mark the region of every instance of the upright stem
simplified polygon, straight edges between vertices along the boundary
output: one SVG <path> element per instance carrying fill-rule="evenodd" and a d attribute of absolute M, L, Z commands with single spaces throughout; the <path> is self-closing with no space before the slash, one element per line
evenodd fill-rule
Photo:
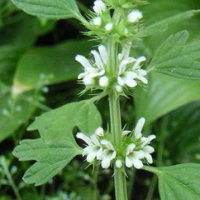
<path fill-rule="evenodd" d="M 110 115 L 111 131 L 113 139 L 114 142 L 116 147 L 119 148 L 121 144 L 122 140 L 122 136 L 121 117 L 120 106 L 119 99 L 119 95 L 115 92 L 117 91 L 111 91 L 113 92 L 109 94 L 109 103 Z M 125 172 L 124 167 L 123 169 L 119 169 L 115 167 L 114 170 L 114 174 L 115 192 L 116 200 L 127 200 L 127 190 Z M 108 43 L 108 49 L 109 59 L 108 72 L 109 72 L 111 76 L 116 77 L 118 70 L 118 63 L 117 59 L 118 51 L 118 46 L 114 41 L 110 40 Z"/>

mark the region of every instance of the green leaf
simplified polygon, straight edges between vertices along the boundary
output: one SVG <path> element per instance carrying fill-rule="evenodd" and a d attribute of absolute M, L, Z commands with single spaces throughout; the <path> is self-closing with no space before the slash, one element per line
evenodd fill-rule
<path fill-rule="evenodd" d="M 200 81 L 196 81 L 190 80 L 179 79 L 162 74 L 154 73 L 149 76 L 149 83 L 147 88 L 138 88 L 135 95 L 136 110 L 137 118 L 144 117 L 147 119 L 147 123 L 151 123 L 158 118 L 179 107 L 186 104 L 200 99 L 200 94 L 199 90 L 200 86 Z"/>
<path fill-rule="evenodd" d="M 53 19 L 61 19 L 72 18 L 76 18 L 80 19 L 81 15 L 78 8 L 75 0 L 12 0 L 13 3 L 18 7 L 29 14 L 37 16 L 42 18 Z"/>
<path fill-rule="evenodd" d="M 44 78 L 48 80 L 45 84 L 48 85 L 76 79 L 78 75 L 81 71 L 81 68 L 75 60 L 75 56 L 78 54 L 86 54 L 90 49 L 92 45 L 85 40 L 74 41 L 70 41 L 56 47 L 51 48 L 51 47 L 36 48 L 29 51 L 23 55 L 19 61 L 15 75 L 14 80 L 14 85 L 31 89 L 38 86 L 38 85 Z"/>
<path fill-rule="evenodd" d="M 141 37 L 147 37 L 158 33 L 159 32 L 163 32 L 167 30 L 171 25 L 181 23 L 179 22 L 184 21 L 198 14 L 200 14 L 200 10 L 193 10 L 184 12 L 181 13 L 176 15 L 160 21 L 155 23 L 151 25 L 150 25 L 143 30 L 138 33 L 138 36 Z"/>
<path fill-rule="evenodd" d="M 187 41 L 189 37 L 189 33 L 187 31 L 184 31 L 180 32 L 175 35 L 170 36 L 158 49 L 153 58 L 149 67 L 148 66 L 149 71 L 155 71 L 173 76 L 180 77 L 178 78 L 193 79 L 200 79 L 200 42 L 196 42 L 191 44 L 186 45 L 186 41 Z"/>
<path fill-rule="evenodd" d="M 161 198 L 161 200 L 184 200 L 182 199 L 189 200 L 199 200 L 200 194 L 200 189 L 199 191 L 200 185 L 200 165 L 198 164 L 182 164 L 178 165 L 169 167 L 155 168 L 146 167 L 146 170 L 154 173 L 158 176 L 159 180 L 159 191 Z"/>
<path fill-rule="evenodd" d="M 89 101 L 82 101 L 77 103 L 71 103 L 64 106 L 55 110 L 48 112 L 37 118 L 33 124 L 29 128 L 29 130 L 38 130 L 40 134 L 41 138 L 33 140 L 26 140 L 22 141 L 18 147 L 14 150 L 13 154 L 17 157 L 22 161 L 34 160 L 37 161 L 24 175 L 24 181 L 30 184 L 41 185 L 45 183 L 49 180 L 59 172 L 77 155 L 81 154 L 81 149 L 77 144 L 74 138 L 73 133 L 74 128 L 77 127 L 86 134 L 92 134 L 96 128 L 101 125 L 101 118 L 99 113 L 94 105 Z"/>
<path fill-rule="evenodd" d="M 0 128 L 1 126 L 0 133 L 0 142 L 4 140 L 10 136 L 16 131 L 24 124 L 28 122 L 28 121 L 32 116 L 36 108 L 36 107 L 25 100 L 29 98 L 29 97 L 28 93 L 27 95 L 23 94 L 24 98 L 20 98 L 20 95 L 14 102 L 13 99 L 9 96 L 11 95 L 6 95 L 0 98 Z"/>

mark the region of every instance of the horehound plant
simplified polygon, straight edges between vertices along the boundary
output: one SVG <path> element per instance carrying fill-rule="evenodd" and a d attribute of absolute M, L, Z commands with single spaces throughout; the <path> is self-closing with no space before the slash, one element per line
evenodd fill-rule
<path fill-rule="evenodd" d="M 143 15 L 139 8 L 148 2 L 141 0 L 95 0 L 93 10 L 88 11 L 86 19 L 80 12 L 75 0 L 13 0 L 14 4 L 29 14 L 35 15 L 41 18 L 54 19 L 77 18 L 88 30 L 84 33 L 99 43 L 96 49 L 91 51 L 92 59 L 87 56 L 77 55 L 75 59 L 83 68 L 83 72 L 77 76 L 79 80 L 85 87 L 83 93 L 95 93 L 96 96 L 88 100 L 69 104 L 58 109 L 48 112 L 37 118 L 33 124 L 29 127 L 29 130 L 38 130 L 41 137 L 38 139 L 21 141 L 19 146 L 14 151 L 14 155 L 22 161 L 33 160 L 37 162 L 24 174 L 24 181 L 30 184 L 40 185 L 44 184 L 63 169 L 76 155 L 83 155 L 87 163 L 94 166 L 100 165 L 104 169 L 108 168 L 113 169 L 113 173 L 115 186 L 115 198 L 118 200 L 127 200 L 127 183 L 126 170 L 135 168 L 149 171 L 155 173 L 159 178 L 159 189 L 162 200 L 184 199 L 191 200 L 200 199 L 200 193 L 199 189 L 200 183 L 200 166 L 197 164 L 184 164 L 170 167 L 156 168 L 147 166 L 153 163 L 152 153 L 154 152 L 154 148 L 150 144 L 156 137 L 155 135 L 145 136 L 141 133 L 146 120 L 141 116 L 133 130 L 125 130 L 122 125 L 120 109 L 120 98 L 127 98 L 134 91 L 136 87 L 148 87 L 148 78 L 149 74 L 155 71 L 183 78 L 195 78 L 195 73 L 188 73 L 186 66 L 192 64 L 198 57 L 195 51 L 199 50 L 195 44 L 191 45 L 185 45 L 188 35 L 188 31 L 183 31 L 170 37 L 160 48 L 147 68 L 143 68 L 147 64 L 145 55 L 137 56 L 133 56 L 133 51 L 137 51 L 136 42 L 159 31 L 166 30 L 171 23 L 177 23 L 187 19 L 199 13 L 199 11 L 188 11 L 166 19 L 151 25 L 146 28 L 142 26 Z M 110 120 L 109 130 L 104 130 L 101 126 L 101 118 L 99 113 L 94 105 L 95 101 L 107 96 L 109 100 Z M 170 56 L 173 57 L 173 62 L 164 63 Z M 73 133 L 75 126 L 79 129 L 75 137 Z M 81 148 L 76 141 L 82 142 L 85 147 Z M 187 58 L 188 53 L 192 53 L 192 60 Z M 183 66 L 179 55 L 185 58 Z M 198 65 L 193 65 L 194 69 L 198 69 Z"/>

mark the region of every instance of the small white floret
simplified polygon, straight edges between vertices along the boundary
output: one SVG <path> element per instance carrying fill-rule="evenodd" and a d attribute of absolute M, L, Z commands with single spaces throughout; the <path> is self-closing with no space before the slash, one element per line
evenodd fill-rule
<path fill-rule="evenodd" d="M 102 22 L 101 17 L 97 17 L 93 19 L 93 24 L 96 26 L 101 26 Z"/>
<path fill-rule="evenodd" d="M 99 85 L 102 87 L 107 87 L 109 84 L 109 80 L 107 76 L 104 76 L 100 78 L 99 81 Z"/>
<path fill-rule="evenodd" d="M 117 168 L 121 168 L 123 164 L 121 160 L 117 159 L 119 160 L 116 160 L 115 165 Z"/>
<path fill-rule="evenodd" d="M 105 26 L 105 30 L 109 32 L 113 30 L 113 23 L 109 23 Z"/>
<path fill-rule="evenodd" d="M 128 20 L 130 23 L 134 23 L 139 21 L 139 20 L 143 18 L 143 14 L 138 10 L 134 10 L 130 12 L 128 16 Z"/>
<path fill-rule="evenodd" d="M 106 11 L 107 8 L 105 3 L 101 0 L 96 0 L 94 3 L 93 10 L 99 15 Z"/>

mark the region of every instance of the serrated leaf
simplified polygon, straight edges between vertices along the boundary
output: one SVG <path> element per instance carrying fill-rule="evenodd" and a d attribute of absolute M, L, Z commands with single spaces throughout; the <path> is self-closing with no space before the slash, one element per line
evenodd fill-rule
<path fill-rule="evenodd" d="M 75 0 L 12 0 L 13 3 L 18 7 L 29 14 L 37 16 L 42 18 L 53 19 L 57 19 L 76 18 L 80 18 L 81 16 Z"/>
<path fill-rule="evenodd" d="M 157 168 L 153 168 L 147 167 L 146 169 L 154 173 L 158 176 L 159 180 L 159 191 L 161 198 L 161 200 L 184 200 L 182 199 L 189 200 L 199 200 L 200 194 L 200 189 L 199 191 L 200 185 L 200 165 L 198 164 L 181 164 L 176 166 Z"/>
<path fill-rule="evenodd" d="M 188 19 L 198 14 L 200 14 L 200 10 L 192 10 L 190 11 L 183 12 L 181 13 L 176 15 L 160 21 L 155 23 L 151 25 L 150 25 L 143 30 L 138 33 L 138 36 L 141 37 L 146 37 L 150 36 L 159 32 L 163 32 L 168 29 L 168 27 L 174 24 L 178 24 L 180 22 Z"/>
<path fill-rule="evenodd" d="M 199 90 L 200 86 L 200 81 L 196 81 L 190 80 L 179 79 L 162 74 L 154 73 L 149 76 L 149 85 L 145 88 L 138 88 L 135 95 L 136 110 L 137 118 L 144 117 L 146 118 L 148 124 L 152 122 L 158 118 L 179 107 L 186 104 L 200 99 L 200 94 Z"/>
<path fill-rule="evenodd" d="M 149 67 L 148 66 L 149 71 L 155 71 L 174 76 L 181 78 L 190 79 L 200 79 L 200 42 L 196 42 L 191 44 L 186 45 L 186 41 L 187 41 L 189 37 L 189 33 L 187 31 L 183 31 L 171 36 L 159 47 L 154 56 Z"/>
<path fill-rule="evenodd" d="M 85 40 L 72 41 L 74 40 L 65 43 L 56 47 L 51 47 L 35 48 L 30 50 L 21 57 L 18 63 L 14 78 L 14 85 L 20 85 L 30 89 L 37 87 L 38 83 L 42 81 L 40 77 L 47 79 L 45 85 L 49 85 L 76 79 L 81 70 L 81 68 L 75 60 L 75 56 L 78 54 L 83 54 L 83 55 L 89 51 L 93 43 L 89 43 Z"/>
<path fill-rule="evenodd" d="M 30 184 L 41 185 L 45 183 L 49 180 L 64 168 L 76 155 L 81 154 L 81 151 L 74 138 L 73 133 L 73 129 L 77 127 L 86 134 L 92 134 L 96 128 L 101 125 L 101 118 L 99 113 L 94 105 L 89 101 L 83 101 L 75 103 L 71 103 L 64 106 L 55 110 L 48 112 L 37 118 L 33 124 L 29 128 L 29 130 L 38 130 L 40 134 L 41 138 L 33 140 L 25 140 L 21 142 L 19 146 L 16 147 L 13 153 L 19 160 L 24 161 L 33 160 L 38 161 L 24 174 L 24 181 Z"/>

